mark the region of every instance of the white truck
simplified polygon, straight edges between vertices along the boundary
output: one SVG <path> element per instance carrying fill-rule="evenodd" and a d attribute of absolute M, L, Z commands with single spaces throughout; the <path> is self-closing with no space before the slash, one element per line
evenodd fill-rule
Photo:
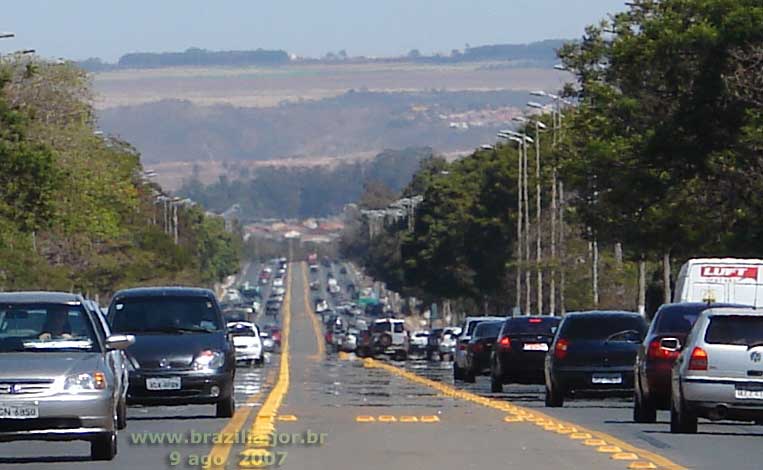
<path fill-rule="evenodd" d="M 731 303 L 759 307 L 763 307 L 763 259 L 710 258 L 690 259 L 682 267 L 677 278 L 673 302 Z"/>

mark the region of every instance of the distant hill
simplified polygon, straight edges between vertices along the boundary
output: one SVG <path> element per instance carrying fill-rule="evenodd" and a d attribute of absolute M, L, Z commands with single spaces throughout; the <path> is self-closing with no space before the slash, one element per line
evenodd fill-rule
<path fill-rule="evenodd" d="M 339 62 L 360 63 L 387 62 L 450 63 L 486 61 L 506 61 L 522 63 L 534 63 L 547 64 L 556 61 L 556 51 L 568 40 L 555 39 L 525 44 L 509 44 L 487 45 L 467 48 L 463 51 L 455 50 L 448 55 L 423 55 L 414 50 L 405 56 L 380 58 L 350 57 L 345 54 L 337 54 L 329 53 L 325 58 L 304 58 L 292 60 L 287 52 L 282 50 L 268 50 L 260 49 L 248 51 L 213 51 L 197 48 L 190 48 L 182 52 L 166 52 L 162 53 L 138 52 L 125 54 L 115 64 L 105 62 L 97 58 L 88 59 L 77 63 L 81 67 L 92 72 L 99 72 L 122 69 L 143 69 L 173 67 L 206 67 L 215 66 L 236 67 L 286 65 L 293 62 L 335 63 Z"/>
<path fill-rule="evenodd" d="M 370 161 L 329 167 L 307 168 L 268 168 L 256 171 L 251 177 L 232 180 L 223 176 L 216 183 L 205 186 L 195 178 L 190 180 L 176 193 L 184 197 L 189 197 L 211 210 L 221 212 L 235 204 L 239 204 L 243 221 L 261 218 L 302 218 L 326 216 L 339 213 L 346 204 L 358 201 L 366 183 L 372 182 L 379 183 L 397 193 L 404 188 L 423 160 L 433 156 L 433 149 L 425 147 L 400 150 L 386 150 Z"/>

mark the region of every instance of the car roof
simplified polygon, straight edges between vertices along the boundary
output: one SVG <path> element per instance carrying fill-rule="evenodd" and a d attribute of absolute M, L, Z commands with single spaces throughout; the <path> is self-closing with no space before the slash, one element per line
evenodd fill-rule
<path fill-rule="evenodd" d="M 664 304 L 660 306 L 658 310 L 677 308 L 694 308 L 699 309 L 722 308 L 753 308 L 749 305 L 730 303 L 725 303 L 719 302 L 715 303 L 699 302 L 682 302 L 680 303 L 674 303 Z"/>
<path fill-rule="evenodd" d="M 83 304 L 85 300 L 81 295 L 77 294 L 62 292 L 34 291 L 28 291 L 24 292 L 8 292 L 0 293 L 0 303 L 51 303 L 74 304 Z"/>
<path fill-rule="evenodd" d="M 175 297 L 179 296 L 186 297 L 199 297 L 211 299 L 215 299 L 215 294 L 209 289 L 186 287 L 144 287 L 140 288 L 133 288 L 118 291 L 114 296 L 115 300 L 117 298 L 156 297 Z"/>
<path fill-rule="evenodd" d="M 639 313 L 635 312 L 625 311 L 582 311 L 578 312 L 571 312 L 566 314 L 565 319 L 569 318 L 571 319 L 589 317 L 598 317 L 596 316 L 604 317 L 608 316 L 615 317 L 613 316 L 632 317 L 642 317 Z"/>
<path fill-rule="evenodd" d="M 507 322 L 512 321 L 520 321 L 532 319 L 553 320 L 561 320 L 561 317 L 548 315 L 531 315 L 527 316 L 517 316 L 505 318 Z"/>
<path fill-rule="evenodd" d="M 470 316 L 464 318 L 465 323 L 466 322 L 477 321 L 488 321 L 499 320 L 503 320 L 507 317 L 501 316 Z"/>
<path fill-rule="evenodd" d="M 763 316 L 763 310 L 758 310 L 748 307 L 743 308 L 714 308 L 708 309 L 702 312 L 703 316 Z"/>

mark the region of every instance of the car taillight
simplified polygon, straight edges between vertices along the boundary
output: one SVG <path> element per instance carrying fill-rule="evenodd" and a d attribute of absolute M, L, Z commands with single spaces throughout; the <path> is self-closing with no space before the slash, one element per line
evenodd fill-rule
<path fill-rule="evenodd" d="M 703 349 L 699 347 L 695 347 L 691 354 L 689 365 L 689 370 L 696 371 L 706 371 L 708 368 L 708 357 L 707 353 Z"/>
<path fill-rule="evenodd" d="M 647 354 L 649 359 L 656 360 L 675 360 L 680 353 L 678 350 L 673 350 L 665 348 L 661 346 L 661 339 L 656 339 L 650 342 Z"/>
<path fill-rule="evenodd" d="M 458 345 L 458 349 L 462 351 L 466 350 L 466 344 L 464 343 L 462 343 Z"/>
<path fill-rule="evenodd" d="M 503 350 L 510 350 L 511 348 L 511 341 L 509 337 L 504 337 L 499 340 L 499 348 Z"/>
<path fill-rule="evenodd" d="M 531 323 L 535 324 L 539 323 L 542 323 L 542 319 L 536 318 L 532 318 L 528 320 L 530 324 Z"/>
<path fill-rule="evenodd" d="M 569 341 L 565 339 L 559 339 L 556 344 L 554 354 L 556 359 L 563 360 L 567 356 L 568 352 Z"/>

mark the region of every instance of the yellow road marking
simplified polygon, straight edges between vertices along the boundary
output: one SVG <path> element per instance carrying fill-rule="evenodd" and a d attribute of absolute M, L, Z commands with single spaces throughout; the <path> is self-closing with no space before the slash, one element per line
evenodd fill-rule
<path fill-rule="evenodd" d="M 385 423 L 392 422 L 396 422 L 397 420 L 395 416 L 387 415 L 383 415 L 378 417 L 378 421 L 381 422 L 387 422 Z"/>
<path fill-rule="evenodd" d="M 654 463 L 650 462 L 642 461 L 638 461 L 631 463 L 628 467 L 629 469 L 634 470 L 645 470 L 656 469 L 657 467 Z"/>
<path fill-rule="evenodd" d="M 265 380 L 265 385 L 262 390 L 248 399 L 246 405 L 250 406 L 239 407 L 231 419 L 221 432 L 222 435 L 233 435 L 239 431 L 244 426 L 252 412 L 252 406 L 260 400 L 264 393 L 264 389 L 271 384 L 274 376 L 272 369 Z M 216 462 L 227 462 L 233 444 L 227 443 L 219 443 L 214 445 L 207 457 L 207 462 L 213 463 Z M 209 465 L 210 469 L 218 468 L 213 465 Z"/>
<path fill-rule="evenodd" d="M 294 422 L 298 421 L 298 418 L 294 415 L 279 415 L 277 418 L 278 421 L 285 422 Z"/>
<path fill-rule="evenodd" d="M 414 416 L 401 416 L 399 420 L 402 423 L 415 423 L 419 422 L 419 421 L 418 417 Z"/>
<path fill-rule="evenodd" d="M 274 419 L 289 388 L 290 374 L 290 356 L 289 343 L 291 323 L 291 303 L 292 271 L 291 267 L 288 271 L 286 285 L 288 286 L 283 305 L 283 315 L 282 336 L 281 357 L 277 384 L 273 387 L 254 420 L 249 433 L 249 441 L 245 450 L 240 453 L 242 458 L 239 463 L 239 467 L 255 467 L 265 459 L 260 458 L 266 456 L 262 449 L 271 446 L 270 437 L 275 431 Z"/>
<path fill-rule="evenodd" d="M 604 445 L 598 448 L 597 447 L 597 452 L 604 453 L 616 454 L 620 454 L 624 452 L 619 447 L 610 445 Z"/>
<path fill-rule="evenodd" d="M 310 304 L 308 290 L 309 283 L 306 266 L 305 262 L 300 262 L 300 269 L 302 272 L 303 281 L 305 288 L 303 295 L 304 299 L 305 311 L 310 318 L 317 346 L 317 353 L 309 358 L 317 361 L 323 359 L 325 355 L 325 345 L 321 325 L 313 308 Z"/>
<path fill-rule="evenodd" d="M 513 423 L 524 422 L 524 419 L 520 417 L 508 415 L 509 416 L 505 416 L 503 420 L 508 423 Z"/>
<path fill-rule="evenodd" d="M 357 416 L 356 419 L 357 422 L 366 423 L 371 422 L 375 422 L 375 417 L 371 416 Z"/>
<path fill-rule="evenodd" d="M 424 423 L 432 423 L 439 422 L 440 420 L 438 416 L 432 415 L 430 416 L 422 416 L 420 420 Z"/>
<path fill-rule="evenodd" d="M 607 445 L 606 441 L 599 439 L 594 438 L 592 439 L 588 439 L 583 442 L 584 445 L 594 447 L 604 446 Z"/>
<path fill-rule="evenodd" d="M 659 468 L 665 470 L 686 470 L 686 468 L 675 463 L 664 457 L 649 451 L 634 446 L 603 432 L 590 430 L 573 423 L 563 421 L 544 414 L 538 411 L 527 409 L 514 405 L 514 409 L 508 409 L 509 413 L 535 423 L 539 421 L 544 425 L 555 423 L 566 428 L 573 428 L 577 431 L 569 434 L 570 439 L 581 440 L 599 439 L 605 445 L 616 446 L 623 452 L 633 453 L 644 462 L 653 464 L 655 467 L 638 467 L 642 468 Z M 488 398 L 463 390 L 459 390 L 452 386 L 439 382 L 434 381 L 392 365 L 381 362 L 367 357 L 364 361 L 364 367 L 383 369 L 395 375 L 405 378 L 410 381 L 431 388 L 451 398 L 458 398 L 498 410 L 507 411 L 506 402 Z"/>
<path fill-rule="evenodd" d="M 634 461 L 638 460 L 638 456 L 634 453 L 621 452 L 617 453 L 614 453 L 611 457 L 611 459 L 615 460 L 628 461 Z"/>

